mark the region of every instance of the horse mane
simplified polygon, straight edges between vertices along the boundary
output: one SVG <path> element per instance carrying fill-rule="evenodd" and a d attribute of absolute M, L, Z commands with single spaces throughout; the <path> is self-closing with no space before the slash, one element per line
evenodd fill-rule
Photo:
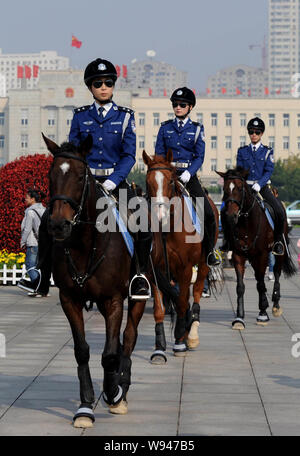
<path fill-rule="evenodd" d="M 60 147 L 60 152 L 64 153 L 68 153 L 73 154 L 76 152 L 77 152 L 77 148 L 73 143 L 69 142 L 63 142 Z"/>
<path fill-rule="evenodd" d="M 235 167 L 237 168 L 229 169 L 224 175 L 224 179 L 228 179 L 236 177 L 239 177 L 246 180 L 248 176 L 249 172 L 249 170 L 245 170 L 243 167 L 239 166 Z"/>

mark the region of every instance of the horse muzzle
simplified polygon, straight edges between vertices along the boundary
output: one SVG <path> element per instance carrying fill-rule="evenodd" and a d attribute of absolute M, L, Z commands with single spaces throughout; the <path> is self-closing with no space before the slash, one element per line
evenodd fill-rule
<path fill-rule="evenodd" d="M 53 236 L 54 240 L 59 241 L 63 241 L 69 238 L 71 234 L 72 230 L 72 222 L 66 219 L 61 219 L 57 220 L 50 217 L 50 219 L 48 225 L 48 232 Z"/>

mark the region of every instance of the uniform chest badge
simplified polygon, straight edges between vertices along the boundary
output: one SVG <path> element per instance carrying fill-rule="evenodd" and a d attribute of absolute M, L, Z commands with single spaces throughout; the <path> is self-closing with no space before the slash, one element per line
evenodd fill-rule
<path fill-rule="evenodd" d="M 84 121 L 83 124 L 85 125 L 89 125 L 93 124 L 93 121 Z"/>

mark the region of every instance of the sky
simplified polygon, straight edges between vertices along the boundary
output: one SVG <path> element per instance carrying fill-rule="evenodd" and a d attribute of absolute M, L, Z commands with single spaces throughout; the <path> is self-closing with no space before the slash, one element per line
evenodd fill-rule
<path fill-rule="evenodd" d="M 261 48 L 248 49 L 250 44 L 261 44 L 268 31 L 268 0 L 178 0 L 46 0 L 10 0 L 2 3 L 1 9 L 0 46 L 2 53 L 37 52 L 44 50 L 56 50 L 59 55 L 71 58 L 71 67 L 84 68 L 92 60 L 98 57 L 107 59 L 118 65 L 129 64 L 133 59 L 142 60 L 146 59 L 146 50 L 156 50 L 155 60 L 173 64 L 179 69 L 188 72 L 188 85 L 193 89 L 205 91 L 207 78 L 222 68 L 237 64 L 261 66 Z M 70 47 L 72 33 L 83 43 L 80 49 Z"/>

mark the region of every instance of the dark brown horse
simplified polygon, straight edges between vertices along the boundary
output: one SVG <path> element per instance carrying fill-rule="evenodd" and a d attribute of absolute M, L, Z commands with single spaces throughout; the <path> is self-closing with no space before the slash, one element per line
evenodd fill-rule
<path fill-rule="evenodd" d="M 123 314 L 123 303 L 128 294 L 128 288 L 131 260 L 120 231 L 99 233 L 96 227 L 96 221 L 100 211 L 96 209 L 96 203 L 99 196 L 97 185 L 86 162 L 86 157 L 92 146 L 92 139 L 89 135 L 78 149 L 70 143 L 65 143 L 60 147 L 50 140 L 44 137 L 48 149 L 54 156 L 53 164 L 50 171 L 50 206 L 49 229 L 54 241 L 52 254 L 53 262 L 52 268 L 54 280 L 58 288 L 62 308 L 69 321 L 73 336 L 75 357 L 78 364 L 78 372 L 81 404 L 74 418 L 74 427 L 91 427 L 94 420 L 93 406 L 94 402 L 94 394 L 89 367 L 89 347 L 85 338 L 83 315 L 83 309 L 87 301 L 96 302 L 98 308 L 104 317 L 106 326 L 106 341 L 102 357 L 102 365 L 104 370 L 103 391 L 103 398 L 112 413 L 121 414 L 127 413 L 126 395 L 130 385 L 131 369 L 131 355 L 136 342 L 137 327 L 144 310 L 145 302 L 129 302 L 127 323 L 123 337 L 123 344 L 120 343 L 120 332 Z"/>
<path fill-rule="evenodd" d="M 268 257 L 274 242 L 274 234 L 263 209 L 251 191 L 246 181 L 249 172 L 242 168 L 230 169 L 226 173 L 217 172 L 224 180 L 224 193 L 223 200 L 225 204 L 225 222 L 229 227 L 231 249 L 233 253 L 232 257 L 237 279 L 237 313 L 232 325 L 232 329 L 245 329 L 244 297 L 245 287 L 243 280 L 246 260 L 249 261 L 254 270 L 259 296 L 259 313 L 257 319 L 257 324 L 264 326 L 268 325 L 269 317 L 267 313 L 268 302 L 264 280 L 265 273 L 268 263 Z M 290 257 L 287 245 L 284 256 L 276 256 L 274 270 L 275 279 L 272 297 L 273 305 L 273 316 L 278 317 L 283 313 L 279 303 L 280 297 L 280 285 L 279 280 L 282 270 L 288 276 L 295 274 L 296 269 Z M 288 245 L 288 230 L 287 223 L 285 223 L 285 238 Z"/>
<path fill-rule="evenodd" d="M 183 196 L 183 188 L 178 180 L 175 167 L 171 166 L 172 152 L 168 152 L 166 158 L 156 155 L 151 159 L 144 150 L 143 157 L 144 161 L 148 168 L 146 181 L 148 195 L 152 200 L 161 231 L 153 232 L 153 246 L 151 258 L 154 267 L 157 272 L 166 272 L 166 255 L 170 274 L 166 274 L 168 281 L 171 277 L 179 285 L 179 296 L 174 299 L 176 308 L 177 317 L 175 329 L 175 342 L 173 350 L 175 356 L 184 356 L 188 348 L 196 348 L 199 343 L 198 333 L 200 310 L 200 300 L 204 286 L 204 282 L 209 270 L 206 264 L 206 257 L 201 238 L 195 230 L 189 217 L 182 218 L 182 214 L 187 212 Z M 166 343 L 163 325 L 165 314 L 165 307 L 163 303 L 162 286 L 152 277 L 152 286 L 154 297 L 154 314 L 156 325 L 156 348 L 151 358 L 153 363 L 162 364 L 167 360 L 165 353 Z M 192 267 L 198 264 L 198 272 L 196 280 L 193 286 L 193 294 L 194 302 L 191 311 L 189 306 L 190 287 L 192 275 Z M 170 229 L 165 233 L 166 245 L 166 254 L 164 254 L 162 226 L 169 223 Z M 170 205 L 169 201 L 176 196 L 177 205 Z M 217 208 L 213 204 L 217 227 L 218 213 Z M 180 226 L 180 230 L 175 229 L 175 226 Z M 216 232 L 216 242 L 218 234 Z"/>

